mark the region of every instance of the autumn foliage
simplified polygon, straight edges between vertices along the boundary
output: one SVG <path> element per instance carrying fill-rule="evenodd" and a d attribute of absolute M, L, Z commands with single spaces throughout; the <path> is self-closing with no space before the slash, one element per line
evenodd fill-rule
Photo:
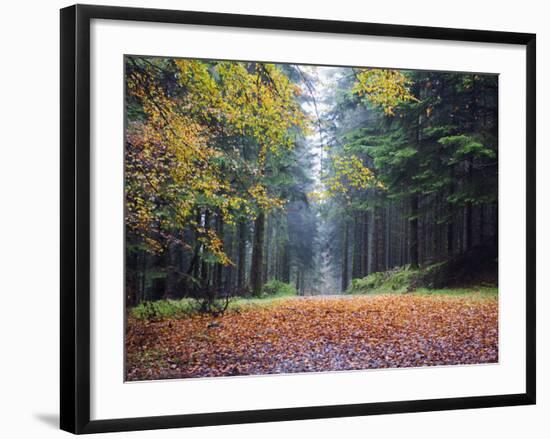
<path fill-rule="evenodd" d="M 306 372 L 464 364 L 494 363 L 498 361 L 498 300 L 494 297 L 487 297 L 474 293 L 466 296 L 390 295 L 371 296 L 286 298 L 261 305 L 245 305 L 218 318 L 207 315 L 196 315 L 181 319 L 166 319 L 155 321 L 129 319 L 126 342 L 127 354 L 126 379 L 133 380 Z"/>

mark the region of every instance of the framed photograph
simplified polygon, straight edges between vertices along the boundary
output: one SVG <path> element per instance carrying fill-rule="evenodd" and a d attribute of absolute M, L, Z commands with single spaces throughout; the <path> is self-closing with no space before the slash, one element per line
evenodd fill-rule
<path fill-rule="evenodd" d="M 533 34 L 179 11 L 75 5 L 61 10 L 61 428 L 74 433 L 87 433 L 535 404 L 535 38 Z"/>

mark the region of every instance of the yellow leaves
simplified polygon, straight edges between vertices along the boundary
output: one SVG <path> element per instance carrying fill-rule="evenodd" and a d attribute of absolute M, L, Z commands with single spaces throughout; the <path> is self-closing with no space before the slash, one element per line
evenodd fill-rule
<path fill-rule="evenodd" d="M 374 178 L 371 170 L 363 165 L 362 161 L 356 155 L 352 155 L 346 158 L 337 156 L 335 159 L 335 167 L 337 172 L 339 172 L 347 178 L 351 186 L 357 189 L 365 189 L 369 187 Z"/>
<path fill-rule="evenodd" d="M 323 182 L 329 194 L 322 197 L 332 196 L 340 194 L 349 199 L 349 192 L 352 190 L 365 190 L 371 188 L 381 188 L 382 186 L 373 173 L 369 168 L 365 166 L 360 158 L 353 154 L 347 156 L 345 155 L 336 154 L 332 155 L 333 174 L 325 178 Z"/>
<path fill-rule="evenodd" d="M 215 61 L 210 62 L 188 59 L 171 59 L 171 80 L 176 82 L 169 87 L 165 85 L 166 79 L 159 79 L 159 66 L 147 59 L 133 64 L 127 79 L 127 94 L 140 102 L 145 116 L 145 121 L 130 123 L 128 130 L 128 149 L 132 155 L 132 160 L 127 160 L 127 225 L 140 236 L 154 230 L 181 230 L 186 227 L 197 228 L 194 217 L 202 208 L 220 212 L 226 224 L 234 224 L 234 217 L 237 212 L 253 219 L 259 210 L 266 210 L 284 207 L 284 200 L 268 195 L 263 180 L 266 166 L 271 157 L 293 148 L 295 131 L 307 131 L 309 121 L 296 99 L 301 89 L 291 82 L 284 72 L 274 64 Z M 220 140 L 230 137 L 246 137 L 248 143 L 257 145 L 257 162 L 238 170 L 234 167 L 229 172 L 223 163 L 241 163 L 233 156 L 239 149 L 227 150 Z M 204 230 L 202 243 L 225 265 L 229 261 L 214 230 Z M 246 172 L 248 178 L 233 179 L 230 172 Z M 161 214 L 158 205 L 165 206 Z"/>
<path fill-rule="evenodd" d="M 223 244 L 222 240 L 218 237 L 215 231 L 210 229 L 199 228 L 198 231 L 202 234 L 198 237 L 198 241 L 204 245 L 206 250 L 211 252 L 218 260 L 220 264 L 225 265 L 223 266 L 233 265 L 233 263 L 229 257 L 225 253 L 223 248 Z"/>
<path fill-rule="evenodd" d="M 289 130 L 293 127 L 303 128 L 307 127 L 307 119 L 300 106 L 295 99 L 300 91 L 278 67 L 272 64 L 232 62 L 228 61 L 216 62 L 211 65 L 197 60 L 175 60 L 179 70 L 179 84 L 187 90 L 187 107 L 205 120 L 223 122 L 227 134 L 250 136 L 258 142 L 261 148 L 260 161 L 265 161 L 265 156 L 267 151 L 277 154 L 282 146 L 291 147 L 292 143 L 288 141 Z"/>
<path fill-rule="evenodd" d="M 144 123 L 131 123 L 128 128 L 126 170 L 128 208 L 126 217 L 128 226 L 140 235 L 144 235 L 154 229 L 179 229 L 192 224 L 191 217 L 201 203 L 211 203 L 215 205 L 221 199 L 221 195 L 229 189 L 229 183 L 224 179 L 222 171 L 214 162 L 220 156 L 220 152 L 209 145 L 210 135 L 206 126 L 186 111 L 179 111 L 183 102 L 167 95 L 163 89 L 154 82 L 152 72 L 144 71 L 134 73 L 128 77 L 128 87 L 129 93 L 140 99 L 147 119 Z M 216 255 L 225 262 L 221 248 L 215 240 L 209 238 L 206 243 Z M 173 215 L 160 214 L 157 204 L 158 199 L 162 205 L 167 205 L 169 211 Z M 145 241 L 154 249 L 158 250 L 158 246 L 150 245 L 154 238 L 148 237 Z M 200 66 L 195 63 L 190 65 L 196 74 Z M 203 81 L 200 86 L 209 85 Z"/>
<path fill-rule="evenodd" d="M 256 203 L 262 211 L 267 211 L 273 209 L 284 208 L 285 201 L 278 198 L 268 196 L 267 190 L 265 186 L 261 184 L 257 184 L 248 190 L 249 194 L 252 196 Z"/>
<path fill-rule="evenodd" d="M 397 70 L 367 68 L 356 71 L 356 82 L 353 88 L 355 93 L 366 98 L 371 104 L 381 107 L 387 116 L 393 116 L 395 107 L 401 103 L 418 100 L 410 93 L 409 88 L 412 83 L 403 73 Z"/>

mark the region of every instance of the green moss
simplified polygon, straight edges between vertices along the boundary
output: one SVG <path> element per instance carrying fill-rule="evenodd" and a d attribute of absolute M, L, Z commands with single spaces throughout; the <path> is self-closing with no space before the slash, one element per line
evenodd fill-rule
<path fill-rule="evenodd" d="M 297 291 L 293 285 L 276 280 L 272 279 L 266 283 L 262 289 L 262 293 L 261 297 L 264 298 L 271 297 L 269 298 L 278 297 L 297 296 Z"/>
<path fill-rule="evenodd" d="M 364 278 L 352 280 L 351 287 L 345 292 L 348 294 L 367 294 L 385 292 L 407 292 L 421 275 L 421 270 L 413 270 L 407 267 L 400 267 L 395 269 L 384 272 L 378 272 L 372 273 Z"/>
<path fill-rule="evenodd" d="M 497 288 L 490 285 L 480 285 L 474 284 L 465 288 L 444 288 L 444 279 L 449 278 L 449 267 L 447 262 L 441 262 L 419 269 L 410 269 L 410 267 L 400 267 L 384 272 L 372 273 L 361 279 L 354 279 L 346 293 L 351 294 L 405 293 L 418 292 L 433 294 L 461 294 L 461 290 L 465 294 L 474 291 L 486 292 L 489 294 L 496 294 Z"/>

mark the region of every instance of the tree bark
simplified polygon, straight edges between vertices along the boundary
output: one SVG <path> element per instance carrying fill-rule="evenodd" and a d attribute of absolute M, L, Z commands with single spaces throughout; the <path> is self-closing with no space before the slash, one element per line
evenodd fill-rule
<path fill-rule="evenodd" d="M 353 228 L 353 232 L 354 240 L 353 244 L 352 261 L 352 279 L 360 278 L 361 276 L 360 269 L 361 271 L 361 228 L 360 230 L 361 225 L 357 213 L 354 217 Z"/>
<path fill-rule="evenodd" d="M 218 238 L 223 242 L 224 240 L 224 232 L 223 219 L 220 211 L 216 211 L 216 220 L 215 225 Z M 216 263 L 214 277 L 213 282 L 215 287 L 220 288 L 222 287 L 223 264 L 219 263 Z"/>
<path fill-rule="evenodd" d="M 262 285 L 268 281 L 269 277 L 269 265 L 272 258 L 271 252 L 272 250 L 271 240 L 272 226 L 272 216 L 268 214 L 264 221 L 264 235 L 262 267 L 262 279 L 261 281 Z"/>
<path fill-rule="evenodd" d="M 179 246 L 175 243 L 171 242 L 168 246 L 167 253 L 167 259 L 168 263 L 167 267 L 166 288 L 164 294 L 165 299 L 178 297 L 177 287 L 178 283 L 178 258 Z"/>
<path fill-rule="evenodd" d="M 282 251 L 283 253 L 282 257 L 281 280 L 286 283 L 290 283 L 290 256 L 289 245 L 288 240 L 284 243 Z"/>
<path fill-rule="evenodd" d="M 454 251 L 454 220 L 453 215 L 454 217 L 453 207 L 451 203 L 447 202 L 447 213 L 448 217 L 447 222 L 447 254 L 449 257 L 453 255 Z M 455 170 L 451 169 L 451 179 L 449 187 L 449 197 L 453 195 L 455 190 L 454 175 L 454 171 Z"/>
<path fill-rule="evenodd" d="M 342 248 L 342 265 L 341 282 L 342 292 L 346 291 L 348 287 L 348 254 L 349 238 L 348 221 L 344 219 L 343 241 Z"/>
<path fill-rule="evenodd" d="M 245 221 L 241 220 L 238 224 L 237 239 L 238 239 L 237 262 L 238 260 L 237 275 L 237 289 L 239 290 L 239 294 L 245 287 L 246 260 L 246 251 L 247 227 Z"/>
<path fill-rule="evenodd" d="M 369 238 L 369 217 L 368 212 L 364 212 L 362 218 L 363 225 L 362 232 L 362 237 L 361 260 L 361 277 L 364 277 L 368 275 L 368 260 Z"/>
<path fill-rule="evenodd" d="M 206 288 L 209 283 L 209 268 L 208 264 L 205 259 L 204 254 L 204 245 L 201 246 L 201 251 L 203 254 L 201 268 L 201 287 Z M 204 223 L 203 225 L 205 229 L 208 229 L 210 220 L 210 215 L 207 209 L 204 214 Z"/>
<path fill-rule="evenodd" d="M 466 204 L 465 213 L 465 219 L 466 223 L 465 230 L 466 235 L 465 236 L 465 250 L 469 250 L 472 246 L 473 242 L 472 243 L 473 235 L 472 229 L 473 225 L 472 204 L 469 200 Z M 468 183 L 471 183 L 472 175 L 473 163 L 471 158 L 467 163 L 467 175 Z"/>
<path fill-rule="evenodd" d="M 410 222 L 410 240 L 409 244 L 410 254 L 410 264 L 411 268 L 416 269 L 419 267 L 418 234 L 418 194 L 412 194 L 410 201 L 410 213 L 411 217 Z"/>
<path fill-rule="evenodd" d="M 265 213 L 260 211 L 254 223 L 254 232 L 250 278 L 252 293 L 255 295 L 260 295 L 262 287 L 263 262 L 263 258 L 265 227 Z"/>

